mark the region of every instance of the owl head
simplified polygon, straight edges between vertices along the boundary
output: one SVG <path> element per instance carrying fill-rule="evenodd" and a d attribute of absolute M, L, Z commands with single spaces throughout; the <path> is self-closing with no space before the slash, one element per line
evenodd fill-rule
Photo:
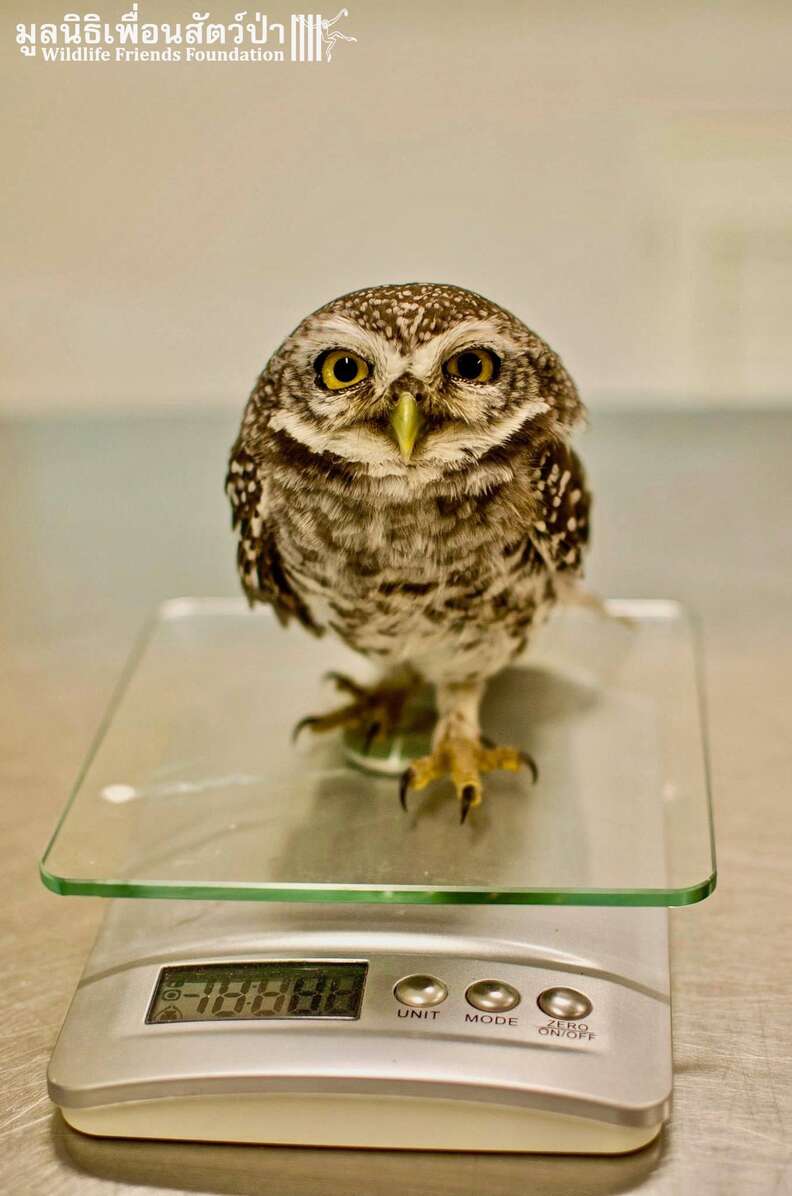
<path fill-rule="evenodd" d="M 530 439 L 564 434 L 584 411 L 574 385 L 554 351 L 512 314 L 474 293 L 452 285 L 416 284 L 377 286 L 340 297 L 307 317 L 273 355 L 254 389 L 245 424 L 255 445 L 256 428 L 264 425 L 284 443 L 295 442 L 303 452 L 332 456 L 352 471 L 375 477 L 399 476 L 413 482 L 464 468 L 494 452 L 506 452 Z"/>

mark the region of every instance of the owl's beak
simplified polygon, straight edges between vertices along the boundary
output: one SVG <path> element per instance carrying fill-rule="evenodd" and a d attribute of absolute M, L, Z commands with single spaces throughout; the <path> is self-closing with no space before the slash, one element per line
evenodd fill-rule
<path fill-rule="evenodd" d="M 417 437 L 423 423 L 423 418 L 415 398 L 410 392 L 405 390 L 400 392 L 397 403 L 390 416 L 390 423 L 398 443 L 402 458 L 406 463 L 410 460 Z"/>

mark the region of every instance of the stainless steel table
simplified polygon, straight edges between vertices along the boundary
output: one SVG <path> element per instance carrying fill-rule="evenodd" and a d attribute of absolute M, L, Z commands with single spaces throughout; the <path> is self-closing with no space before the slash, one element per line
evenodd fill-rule
<path fill-rule="evenodd" d="M 679 597 L 699 611 L 703 626 L 720 871 L 719 891 L 704 905 L 672 912 L 676 1084 L 673 1122 L 656 1145 L 636 1155 L 613 1159 L 377 1153 L 99 1141 L 70 1132 L 49 1104 L 45 1087 L 46 1061 L 102 912 L 100 901 L 57 898 L 40 887 L 35 867 L 142 619 L 156 601 L 179 593 L 236 594 L 232 545 L 222 487 L 225 453 L 234 433 L 235 414 L 202 413 L 168 417 L 6 423 L 0 427 L 0 943 L 3 982 L 0 994 L 0 1191 L 66 1196 L 153 1190 L 291 1196 L 507 1196 L 530 1192 L 582 1196 L 636 1192 L 680 1196 L 792 1195 L 792 701 L 792 416 L 781 414 L 598 414 L 582 444 L 598 499 L 591 583 L 606 594 Z"/>

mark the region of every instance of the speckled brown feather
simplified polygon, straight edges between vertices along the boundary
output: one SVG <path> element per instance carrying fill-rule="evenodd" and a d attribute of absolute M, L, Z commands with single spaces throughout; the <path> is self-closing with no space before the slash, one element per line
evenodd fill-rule
<path fill-rule="evenodd" d="M 232 509 L 232 528 L 237 531 L 237 567 L 243 589 L 251 605 L 257 602 L 271 605 L 282 626 L 286 626 L 293 615 L 309 630 L 320 635 L 324 631 L 314 622 L 308 609 L 291 587 L 284 573 L 274 535 L 271 530 L 258 516 L 262 498 L 262 486 L 258 468 L 238 438 L 232 450 L 226 481 L 226 490 Z"/>
<path fill-rule="evenodd" d="M 374 288 L 342 297 L 307 318 L 271 358 L 252 393 L 231 459 L 227 484 L 239 537 L 238 562 L 243 587 L 251 601 L 270 602 L 284 621 L 293 615 L 313 631 L 327 626 L 352 646 L 388 666 L 408 661 L 437 684 L 489 677 L 522 650 L 533 626 L 546 615 L 555 598 L 554 573 L 579 574 L 589 531 L 589 500 L 581 463 L 568 444 L 568 433 L 583 411 L 576 389 L 555 352 L 511 314 L 469 291 L 432 284 Z M 427 365 L 421 395 L 429 430 L 422 455 L 406 468 L 388 438 L 382 414 L 390 392 L 374 383 L 342 401 L 317 391 L 312 362 L 323 336 L 356 336 L 371 342 L 372 374 L 388 370 L 391 353 L 415 385 L 423 355 L 466 328 L 481 329 L 505 347 L 498 385 L 464 394 Z"/>

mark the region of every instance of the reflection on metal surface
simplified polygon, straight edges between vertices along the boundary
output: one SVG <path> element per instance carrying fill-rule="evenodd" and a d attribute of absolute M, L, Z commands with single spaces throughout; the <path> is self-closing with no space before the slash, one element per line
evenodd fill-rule
<path fill-rule="evenodd" d="M 372 1196 L 392 1196 L 396 1193 L 432 1192 L 433 1196 L 457 1196 L 471 1192 L 471 1168 L 475 1169 L 476 1192 L 486 1192 L 488 1196 L 511 1196 L 532 1191 L 547 1196 L 570 1196 L 571 1192 L 594 1196 L 616 1196 L 640 1190 L 659 1165 L 667 1150 L 668 1131 L 636 1154 L 613 1157 L 586 1158 L 500 1154 L 458 1155 L 441 1152 L 416 1154 L 412 1152 L 333 1150 L 115 1141 L 103 1141 L 71 1131 L 56 1113 L 58 1138 L 65 1156 L 80 1173 L 118 1184 L 204 1193 L 210 1190 L 218 1196 L 258 1196 L 264 1189 L 298 1196 L 350 1196 L 350 1192 Z M 671 1190 L 651 1187 L 652 1194 Z"/>

